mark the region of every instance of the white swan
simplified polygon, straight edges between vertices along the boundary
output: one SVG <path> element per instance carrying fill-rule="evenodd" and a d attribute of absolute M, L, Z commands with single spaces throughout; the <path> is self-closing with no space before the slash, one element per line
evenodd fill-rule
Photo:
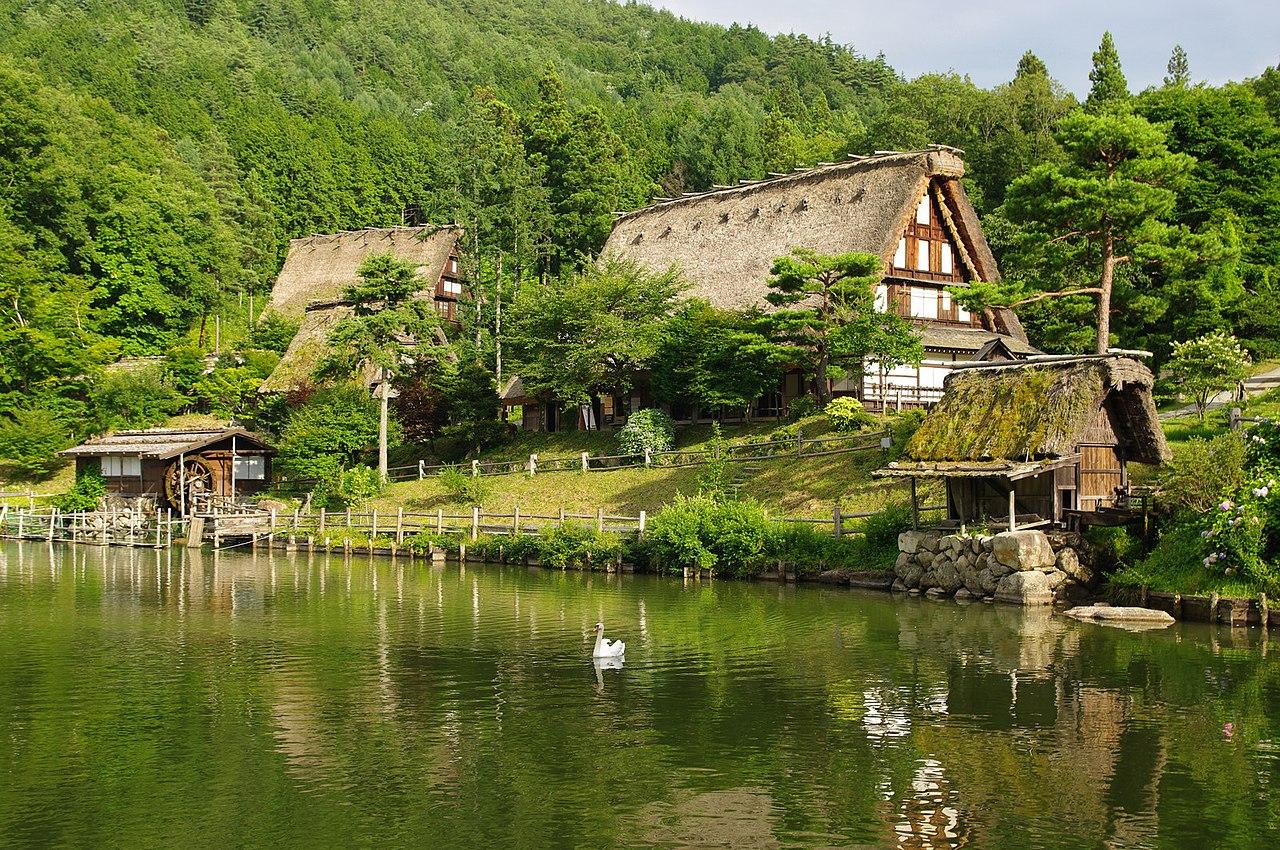
<path fill-rule="evenodd" d="M 623 656 L 625 649 L 625 643 L 617 640 L 611 642 L 603 637 L 604 628 L 603 623 L 598 622 L 595 627 L 596 635 L 596 642 L 593 651 L 593 658 L 617 658 Z"/>

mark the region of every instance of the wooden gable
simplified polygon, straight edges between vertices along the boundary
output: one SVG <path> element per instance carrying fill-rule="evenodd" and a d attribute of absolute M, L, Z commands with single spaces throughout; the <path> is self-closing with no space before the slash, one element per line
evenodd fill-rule
<path fill-rule="evenodd" d="M 930 182 L 909 219 L 896 247 L 887 276 L 951 284 L 965 282 L 975 279 L 969 258 L 970 252 L 959 237 L 952 213 L 937 186 Z"/>

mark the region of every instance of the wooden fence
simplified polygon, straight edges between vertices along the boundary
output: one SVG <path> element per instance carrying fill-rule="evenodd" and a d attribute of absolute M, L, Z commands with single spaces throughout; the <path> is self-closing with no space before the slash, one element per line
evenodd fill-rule
<path fill-rule="evenodd" d="M 611 455 L 593 455 L 584 451 L 578 457 L 541 459 L 538 454 L 530 454 L 527 459 L 484 462 L 475 459 L 468 464 L 429 464 L 423 459 L 412 465 L 389 467 L 388 479 L 393 482 L 420 480 L 453 470 L 474 476 L 606 471 L 628 468 L 675 468 L 703 465 L 718 457 L 715 449 L 698 450 L 680 450 Z M 790 439 L 733 443 L 723 447 L 723 459 L 733 462 L 758 462 L 787 458 L 805 458 L 884 449 L 892 435 L 887 431 L 870 434 L 854 434 L 809 439 L 799 436 Z M 318 482 L 312 478 L 282 479 L 276 483 L 281 490 L 297 492 L 309 489 Z"/>
<path fill-rule="evenodd" d="M 562 508 L 555 514 L 528 513 L 515 506 L 508 512 L 490 512 L 474 506 L 467 512 L 408 512 L 398 508 L 394 513 L 339 511 L 300 512 L 255 511 L 223 512 L 189 522 L 166 511 L 147 512 L 126 510 L 63 514 L 55 509 L 36 510 L 0 508 L 0 537 L 109 545 L 163 547 L 204 525 L 205 534 L 220 549 L 227 540 L 233 546 L 284 539 L 327 547 L 352 541 L 398 545 L 421 531 L 476 540 L 481 535 L 537 535 L 543 528 L 573 525 L 592 527 L 599 531 L 643 537 L 649 521 L 646 510 L 634 515 L 608 514 L 601 508 L 592 513 L 575 513 Z M 849 523 L 872 516 L 874 512 L 845 513 L 837 503 L 830 517 L 777 517 L 776 522 L 829 527 L 836 538 L 862 533 Z M 925 506 L 920 511 L 944 510 L 946 506 Z"/>

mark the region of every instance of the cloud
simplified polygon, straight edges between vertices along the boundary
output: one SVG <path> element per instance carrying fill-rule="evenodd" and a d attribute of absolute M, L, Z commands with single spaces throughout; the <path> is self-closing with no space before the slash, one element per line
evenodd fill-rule
<path fill-rule="evenodd" d="M 1280 4 L 1252 1 L 1215 4 L 1182 0 L 1131 2 L 1094 0 L 1042 3 L 985 0 L 964 4 L 939 4 L 935 7 L 891 6 L 859 0 L 796 0 L 783 4 L 767 0 L 653 0 L 654 4 L 692 19 L 755 24 L 767 33 L 802 32 L 817 36 L 825 33 L 869 56 L 883 52 L 892 66 L 909 77 L 928 72 L 951 71 L 969 75 L 978 85 L 991 86 L 1010 79 L 1020 55 L 1029 48 L 1046 61 L 1053 75 L 1078 95 L 1087 92 L 1090 60 L 1104 30 L 1113 32 L 1132 91 L 1160 83 L 1173 44 L 1181 43 L 1189 54 L 1194 79 L 1217 83 L 1254 76 L 1280 59 Z"/>

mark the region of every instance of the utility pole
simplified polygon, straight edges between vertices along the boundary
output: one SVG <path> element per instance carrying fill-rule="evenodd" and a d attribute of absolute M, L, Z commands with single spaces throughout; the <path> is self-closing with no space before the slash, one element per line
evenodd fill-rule
<path fill-rule="evenodd" d="M 495 290 L 496 295 L 495 308 L 495 350 L 496 382 L 500 392 L 502 385 L 503 366 L 502 361 L 502 341 L 501 337 L 502 329 L 502 296 L 501 292 L 502 280 L 503 256 L 500 250 L 497 257 L 496 279 Z"/>
<path fill-rule="evenodd" d="M 381 479 L 385 482 L 388 478 L 388 414 L 390 391 L 390 387 L 388 371 L 383 367 L 380 372 L 380 383 L 379 387 L 380 405 L 379 434 L 379 471 Z"/>

